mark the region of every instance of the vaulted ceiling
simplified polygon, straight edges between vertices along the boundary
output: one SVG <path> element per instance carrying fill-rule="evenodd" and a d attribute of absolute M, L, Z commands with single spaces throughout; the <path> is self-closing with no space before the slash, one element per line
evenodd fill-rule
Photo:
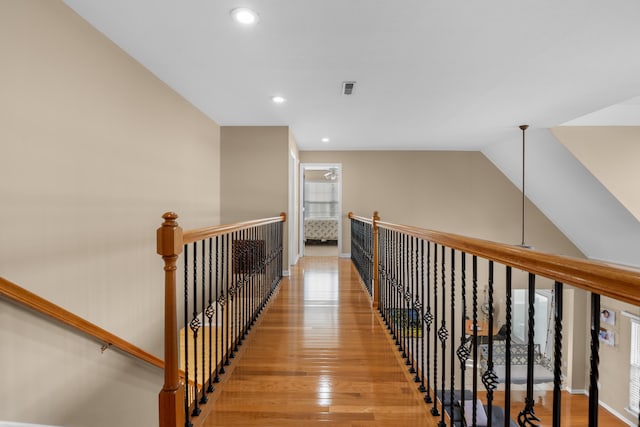
<path fill-rule="evenodd" d="M 492 1 L 376 0 L 193 0 L 185 2 L 170 0 L 65 0 L 66 4 L 220 125 L 289 125 L 302 150 L 387 149 L 429 149 L 478 150 L 494 142 L 519 138 L 518 124 L 527 123 L 534 129 L 554 127 L 640 94 L 640 2 L 634 0 Z M 232 20 L 229 12 L 238 6 L 251 7 L 259 14 L 259 24 L 244 28 Z M 353 96 L 341 95 L 342 81 L 356 81 Z M 277 106 L 269 100 L 274 94 L 286 97 L 286 102 Z"/>
<path fill-rule="evenodd" d="M 528 197 L 589 257 L 640 267 L 640 223 L 548 130 L 561 125 L 640 125 L 640 3 L 636 0 L 495 0 L 474 2 L 458 0 L 189 0 L 63 0 L 67 5 L 219 125 L 288 125 L 301 150 L 481 150 L 515 185 L 520 186 L 519 124 L 528 124 L 532 161 L 537 162 L 527 175 Z M 249 6 L 259 14 L 259 24 L 245 28 L 230 18 L 232 9 Z M 354 91 L 349 97 L 341 93 L 343 81 L 356 81 Z M 270 99 L 277 94 L 287 101 L 276 105 Z"/>

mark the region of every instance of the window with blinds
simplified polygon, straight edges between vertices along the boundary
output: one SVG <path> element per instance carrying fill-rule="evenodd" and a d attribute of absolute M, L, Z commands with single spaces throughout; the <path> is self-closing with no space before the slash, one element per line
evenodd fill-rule
<path fill-rule="evenodd" d="M 630 359 L 630 384 L 628 410 L 637 415 L 639 411 L 640 397 L 640 321 L 633 319 L 631 321 L 631 337 L 630 344 L 631 342 Z"/>

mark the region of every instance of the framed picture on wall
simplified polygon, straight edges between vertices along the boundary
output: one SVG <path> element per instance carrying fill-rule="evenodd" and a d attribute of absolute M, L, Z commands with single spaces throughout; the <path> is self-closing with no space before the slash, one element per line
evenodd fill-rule
<path fill-rule="evenodd" d="M 607 308 L 603 308 L 600 312 L 600 322 L 607 325 L 615 325 L 615 311 Z"/>
<path fill-rule="evenodd" d="M 614 333 L 614 331 L 602 328 L 600 328 L 599 335 L 599 340 L 605 344 L 612 346 L 615 344 Z"/>

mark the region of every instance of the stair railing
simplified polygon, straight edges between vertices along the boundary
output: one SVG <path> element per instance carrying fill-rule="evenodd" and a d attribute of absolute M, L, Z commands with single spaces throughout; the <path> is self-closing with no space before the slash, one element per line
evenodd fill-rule
<path fill-rule="evenodd" d="M 201 425 L 212 406 L 207 404 L 214 387 L 235 355 L 247 334 L 281 281 L 283 269 L 283 224 L 287 216 L 283 213 L 277 217 L 192 230 L 184 232 L 177 222 L 178 215 L 169 211 L 163 215 L 164 222 L 157 232 L 158 253 L 164 259 L 165 283 L 165 366 L 164 384 L 159 396 L 160 427 L 177 427 Z M 177 297 L 179 258 L 182 253 L 181 266 L 183 274 L 181 298 Z"/>
<path fill-rule="evenodd" d="M 0 277 L 0 296 L 5 298 L 25 308 L 32 310 L 37 313 L 44 315 L 74 330 L 82 333 L 90 337 L 103 344 L 102 346 L 103 350 L 109 348 L 118 350 L 133 357 L 141 360 L 159 368 L 164 368 L 164 364 L 162 360 L 108 331 L 31 292 L 12 282 L 4 278 Z"/>
<path fill-rule="evenodd" d="M 563 304 L 564 286 L 569 285 L 590 292 L 590 320 L 589 427 L 598 426 L 598 399 L 600 320 L 602 295 L 640 307 L 640 271 L 593 261 L 544 253 L 521 247 L 380 221 L 376 213 L 372 219 L 350 215 L 352 231 L 352 260 L 364 283 L 377 283 L 371 290 L 372 299 L 377 302 L 378 309 L 418 386 L 440 427 L 448 425 L 479 425 L 481 418 L 487 420 L 487 426 L 536 426 L 541 421 L 535 411 L 534 384 L 541 381 L 553 383 L 552 420 L 544 420 L 546 425 L 561 426 Z M 549 344 L 553 353 L 550 358 L 540 352 L 540 337 L 535 336 L 535 293 L 542 287 L 553 295 L 553 308 Z M 511 410 L 520 404 L 512 400 L 511 386 L 517 383 L 526 384 L 524 406 Z M 515 326 L 514 315 L 521 315 L 525 324 L 524 343 L 512 341 Z M 524 313 L 514 310 L 512 293 L 517 287 L 525 289 Z M 504 317 L 498 318 L 497 310 L 504 310 Z M 497 303 L 499 297 L 504 300 L 504 307 Z M 499 321 L 505 321 L 501 329 L 497 327 Z"/>

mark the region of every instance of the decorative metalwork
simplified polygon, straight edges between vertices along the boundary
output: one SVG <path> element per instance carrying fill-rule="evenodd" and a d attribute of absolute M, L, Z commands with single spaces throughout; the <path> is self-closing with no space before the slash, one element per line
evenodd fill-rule
<path fill-rule="evenodd" d="M 465 343 L 461 343 L 463 344 L 460 344 L 456 352 L 459 362 L 463 368 L 466 362 L 469 358 L 471 351 L 469 347 L 467 347 Z"/>
<path fill-rule="evenodd" d="M 202 323 L 199 317 L 194 317 L 189 324 L 189 326 L 192 331 L 192 332 L 196 333 L 202 325 Z"/>
<path fill-rule="evenodd" d="M 206 317 L 210 320 L 210 324 L 212 319 L 215 313 L 215 309 L 213 305 L 211 304 L 205 309 L 205 313 Z"/>
<path fill-rule="evenodd" d="M 442 324 L 438 331 L 438 336 L 439 338 L 441 343 L 443 344 L 447 341 L 449 332 L 448 331 L 444 324 Z"/>
<path fill-rule="evenodd" d="M 536 423 L 541 421 L 535 414 L 534 411 L 534 400 L 527 398 L 525 400 L 525 408 L 519 413 L 518 418 L 518 425 L 521 427 L 525 427 L 529 426 L 534 427 L 539 427 L 540 425 Z"/>
<path fill-rule="evenodd" d="M 498 384 L 499 384 L 499 379 L 497 375 L 493 369 L 489 370 L 488 368 L 482 375 L 482 382 L 485 387 L 487 390 L 492 392 L 496 389 Z"/>

